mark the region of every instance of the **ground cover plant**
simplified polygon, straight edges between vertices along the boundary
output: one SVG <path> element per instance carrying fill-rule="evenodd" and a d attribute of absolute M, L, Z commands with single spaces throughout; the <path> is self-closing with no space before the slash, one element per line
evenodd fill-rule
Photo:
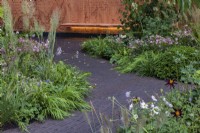
<path fill-rule="evenodd" d="M 0 128 L 3 128 L 8 125 L 18 125 L 22 131 L 27 131 L 27 125 L 31 122 L 36 120 L 41 122 L 45 120 L 45 118 L 50 117 L 56 119 L 64 119 L 64 117 L 69 116 L 72 111 L 76 110 L 89 109 L 89 105 L 84 101 L 84 97 L 88 94 L 91 88 L 90 84 L 87 81 L 87 77 L 91 74 L 87 73 L 84 73 L 75 68 L 65 64 L 61 61 L 57 63 L 53 61 L 54 55 L 55 34 L 59 19 L 57 11 L 53 13 L 51 20 L 51 28 L 48 39 L 44 39 L 43 36 L 42 30 L 37 30 L 39 26 L 36 22 L 31 32 L 26 30 L 25 33 L 13 32 L 13 23 L 11 10 L 6 0 L 3 0 L 3 18 L 4 24 L 0 31 L 0 71 L 1 69 L 0 78 Z M 61 48 L 57 48 L 56 55 L 59 56 L 62 52 Z M 29 21 L 27 17 L 24 21 Z M 25 28 L 29 27 L 28 23 Z M 36 40 L 35 36 L 39 37 Z M 28 10 L 31 8 L 25 8 Z"/>

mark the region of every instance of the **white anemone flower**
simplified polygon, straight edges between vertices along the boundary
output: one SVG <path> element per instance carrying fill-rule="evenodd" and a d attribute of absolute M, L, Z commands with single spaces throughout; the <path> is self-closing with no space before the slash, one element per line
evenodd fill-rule
<path fill-rule="evenodd" d="M 141 101 L 140 106 L 142 109 L 148 109 L 148 104 L 147 104 L 143 101 Z"/>
<path fill-rule="evenodd" d="M 132 110 L 133 108 L 133 104 L 130 104 L 129 106 L 129 110 Z"/>
<path fill-rule="evenodd" d="M 157 102 L 158 101 L 155 97 L 155 96 L 152 95 L 151 97 L 153 101 Z"/>
<path fill-rule="evenodd" d="M 131 91 L 129 91 L 125 93 L 126 97 L 129 98 L 131 93 Z"/>

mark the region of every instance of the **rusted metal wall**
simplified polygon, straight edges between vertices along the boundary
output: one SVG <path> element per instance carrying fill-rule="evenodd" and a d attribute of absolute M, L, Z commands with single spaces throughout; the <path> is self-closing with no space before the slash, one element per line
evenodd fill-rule
<path fill-rule="evenodd" d="M 92 23 L 113 24 L 120 24 L 120 15 L 119 11 L 122 7 L 120 0 L 30 0 L 26 0 L 35 4 L 35 12 L 34 17 L 44 26 L 46 31 L 50 30 L 49 29 L 50 23 L 50 18 L 53 11 L 58 8 L 60 11 L 60 24 L 65 23 Z M 22 21 L 22 15 L 21 6 L 22 0 L 9 0 L 10 5 L 12 9 L 12 13 L 13 13 L 15 24 L 15 28 L 18 30 L 22 29 L 23 22 Z M 58 30 L 59 31 L 64 32 L 62 31 L 67 32 L 67 31 L 66 27 L 62 26 L 60 26 Z"/>

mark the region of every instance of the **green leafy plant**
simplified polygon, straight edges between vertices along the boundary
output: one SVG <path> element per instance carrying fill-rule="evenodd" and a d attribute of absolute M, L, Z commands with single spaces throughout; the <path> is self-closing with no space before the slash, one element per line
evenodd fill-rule
<path fill-rule="evenodd" d="M 157 34 L 162 35 L 169 35 L 169 34 L 173 29 L 173 24 L 177 22 L 177 13 L 174 6 L 167 4 L 166 3 L 162 1 L 154 0 L 150 2 L 145 2 L 142 4 L 137 4 L 137 2 L 130 0 L 123 0 L 122 3 L 123 4 L 125 8 L 121 11 L 122 13 L 121 23 L 125 26 L 122 28 L 126 31 L 127 29 L 132 32 L 136 36 L 143 37 L 147 35 Z"/>
<path fill-rule="evenodd" d="M 113 55 L 119 51 L 119 50 L 124 48 L 126 46 L 120 45 L 121 44 L 115 42 L 111 42 L 110 40 L 106 38 L 102 39 L 101 38 L 98 38 L 94 39 L 84 42 L 82 46 L 82 49 L 91 55 L 99 57 L 102 57 L 106 59 L 110 59 L 112 56 Z"/>
<path fill-rule="evenodd" d="M 183 46 L 177 46 L 168 49 L 168 50 L 161 54 L 157 61 L 158 62 L 155 73 L 155 76 L 160 78 L 163 79 L 171 78 L 172 79 L 180 79 L 181 73 L 181 68 L 190 64 L 190 62 L 195 61 L 199 61 L 198 49 L 197 51 L 195 48 Z"/>
<path fill-rule="evenodd" d="M 181 81 L 183 81 L 185 83 L 189 83 L 195 85 L 200 85 L 200 78 L 199 73 L 200 75 L 198 68 L 197 70 L 197 66 L 199 66 L 199 62 L 192 62 L 187 66 L 183 67 L 181 70 Z"/>

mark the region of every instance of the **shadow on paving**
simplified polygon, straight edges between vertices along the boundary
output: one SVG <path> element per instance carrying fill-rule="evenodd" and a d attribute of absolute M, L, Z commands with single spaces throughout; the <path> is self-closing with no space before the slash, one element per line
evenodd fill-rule
<path fill-rule="evenodd" d="M 127 104 L 126 98 L 125 96 L 125 92 L 130 91 L 132 96 L 138 96 L 145 100 L 145 101 L 149 101 L 152 94 L 154 94 L 162 88 L 167 91 L 164 81 L 153 78 L 145 77 L 141 77 L 134 74 L 121 74 L 114 70 L 113 71 L 114 66 L 107 61 L 102 59 L 93 58 L 81 52 L 81 48 L 80 45 L 84 39 L 71 39 L 61 37 L 63 38 L 57 38 L 57 43 L 56 48 L 61 46 L 63 53 L 59 56 L 55 56 L 55 60 L 57 61 L 61 60 L 72 65 L 77 67 L 83 71 L 89 72 L 93 73 L 92 74 L 89 79 L 90 83 L 96 86 L 86 100 L 92 102 L 97 112 L 101 112 L 107 116 L 111 116 L 112 106 L 111 101 L 107 98 L 114 96 L 119 102 L 123 104 Z M 78 111 L 73 114 L 73 116 L 60 121 L 58 120 L 53 120 L 49 119 L 44 122 L 46 123 L 40 123 L 36 122 L 32 123 L 29 127 L 29 131 L 32 133 L 88 133 L 92 132 L 89 126 L 86 121 L 85 114 Z M 98 132 L 100 126 L 98 121 L 95 117 L 94 120 L 92 118 L 92 125 L 95 131 Z M 10 129 L 3 132 L 5 133 L 17 133 L 21 131 L 17 128 L 15 129 Z M 116 109 L 114 113 L 116 114 L 115 118 L 120 118 L 119 110 Z M 90 116 L 92 115 L 90 112 Z"/>

